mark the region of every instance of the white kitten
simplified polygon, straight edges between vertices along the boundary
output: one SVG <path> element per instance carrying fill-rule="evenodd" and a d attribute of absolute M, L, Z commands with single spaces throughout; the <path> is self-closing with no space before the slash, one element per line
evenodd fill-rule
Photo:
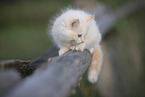
<path fill-rule="evenodd" d="M 63 13 L 57 18 L 56 19 L 52 27 L 52 36 L 55 42 L 60 49 L 59 51 L 59 55 L 62 55 L 70 50 L 83 51 L 84 49 L 88 49 L 92 54 L 95 48 L 99 48 L 99 52 L 101 51 L 100 48 L 99 42 L 101 41 L 101 35 L 99 31 L 93 16 L 80 10 L 75 10 L 71 9 Z M 97 70 L 91 71 L 91 69 L 90 68 L 89 77 L 89 81 L 93 83 L 97 81 L 99 70 L 101 66 L 101 64 L 99 64 Z M 102 53 L 98 53 L 102 56 Z M 102 61 L 102 58 L 99 60 Z M 99 63 L 101 63 L 100 61 Z"/>

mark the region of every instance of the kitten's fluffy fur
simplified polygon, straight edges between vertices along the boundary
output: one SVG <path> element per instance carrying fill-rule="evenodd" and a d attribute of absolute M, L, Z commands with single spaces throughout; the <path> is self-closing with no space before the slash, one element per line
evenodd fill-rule
<path fill-rule="evenodd" d="M 56 19 L 52 27 L 52 33 L 51 33 L 54 40 L 57 45 L 60 49 L 59 51 L 59 55 L 62 55 L 71 49 L 71 50 L 82 51 L 85 49 L 87 49 L 91 52 L 89 53 L 93 53 L 92 63 L 89 70 L 89 74 L 88 77 L 89 81 L 93 83 L 97 81 L 98 77 L 98 76 L 102 62 L 102 52 L 99 44 L 101 40 L 101 35 L 99 31 L 93 16 L 84 12 L 85 11 L 77 10 L 69 9 L 71 10 L 68 10 L 63 13 L 58 17 Z"/>

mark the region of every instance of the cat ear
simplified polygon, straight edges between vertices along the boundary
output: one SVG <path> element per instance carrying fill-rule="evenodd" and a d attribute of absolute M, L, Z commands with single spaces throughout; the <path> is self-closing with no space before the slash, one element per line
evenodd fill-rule
<path fill-rule="evenodd" d="M 73 28 L 77 28 L 78 27 L 80 23 L 79 19 L 74 19 L 73 21 L 72 19 L 71 26 Z"/>
<path fill-rule="evenodd" d="M 87 16 L 86 19 L 87 22 L 89 22 L 95 17 L 93 16 Z"/>

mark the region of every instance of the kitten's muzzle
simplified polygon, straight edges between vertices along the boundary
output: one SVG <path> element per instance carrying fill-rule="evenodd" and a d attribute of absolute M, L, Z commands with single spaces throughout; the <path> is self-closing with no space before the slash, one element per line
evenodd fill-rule
<path fill-rule="evenodd" d="M 80 42 L 80 43 L 77 44 L 81 44 L 85 42 L 83 41 Z"/>
<path fill-rule="evenodd" d="M 80 42 L 83 43 L 84 43 L 84 41 Z"/>

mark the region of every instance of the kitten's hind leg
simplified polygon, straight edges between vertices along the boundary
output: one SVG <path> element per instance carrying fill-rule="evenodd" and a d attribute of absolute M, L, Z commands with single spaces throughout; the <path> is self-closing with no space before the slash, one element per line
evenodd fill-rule
<path fill-rule="evenodd" d="M 93 83 L 97 82 L 99 73 L 100 72 L 102 63 L 103 57 L 102 51 L 100 47 L 96 48 L 95 48 L 93 52 L 92 62 L 89 68 L 88 79 L 91 83 Z"/>
<path fill-rule="evenodd" d="M 60 56 L 69 51 L 69 49 L 67 48 L 61 48 L 59 51 L 59 56 Z"/>

